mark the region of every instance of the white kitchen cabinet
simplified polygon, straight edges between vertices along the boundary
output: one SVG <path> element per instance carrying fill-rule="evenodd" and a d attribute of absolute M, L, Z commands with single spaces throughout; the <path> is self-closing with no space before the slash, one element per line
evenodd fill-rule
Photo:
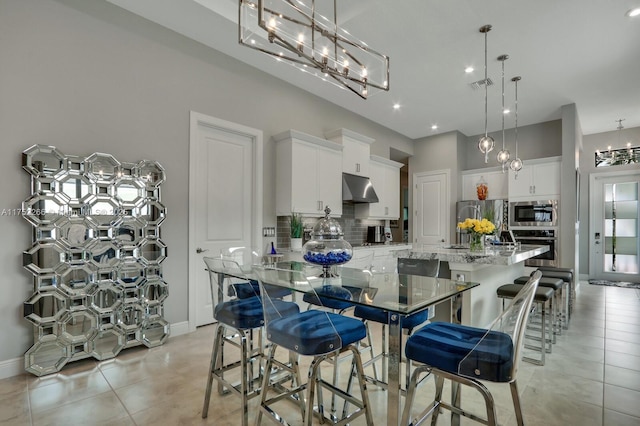
<path fill-rule="evenodd" d="M 371 183 L 379 199 L 379 203 L 357 204 L 355 207 L 355 214 L 358 218 L 398 220 L 400 216 L 400 169 L 404 164 L 376 156 L 370 156 L 370 161 L 369 166 Z"/>
<path fill-rule="evenodd" d="M 342 212 L 342 145 L 309 135 L 293 130 L 289 130 L 273 137 L 276 144 L 276 215 L 281 216 L 286 216 L 294 212 L 313 217 L 319 217 L 324 215 L 324 208 L 329 205 L 332 216 L 340 216 Z"/>
<path fill-rule="evenodd" d="M 560 192 L 560 170 L 561 164 L 558 157 L 547 158 L 525 161 L 523 167 L 518 173 L 517 178 L 514 171 L 509 170 L 509 184 L 508 189 L 510 201 L 542 199 L 558 199 Z"/>
<path fill-rule="evenodd" d="M 463 172 L 462 177 L 462 196 L 461 200 L 477 200 L 476 186 L 482 177 L 486 182 L 488 187 L 488 195 L 487 199 L 508 199 L 508 173 L 502 173 L 501 168 L 492 169 L 481 170 L 479 169 Z"/>
<path fill-rule="evenodd" d="M 343 145 L 342 158 L 342 172 L 366 177 L 370 177 L 369 159 L 370 157 L 370 146 L 375 140 L 347 129 L 338 129 L 333 131 L 325 133 L 325 137 L 329 140 Z"/>

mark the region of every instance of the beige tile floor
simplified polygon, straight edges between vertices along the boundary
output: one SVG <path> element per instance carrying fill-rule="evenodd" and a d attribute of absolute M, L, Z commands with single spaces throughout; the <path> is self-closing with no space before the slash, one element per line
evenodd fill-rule
<path fill-rule="evenodd" d="M 188 335 L 172 338 L 162 347 L 151 349 L 135 348 L 124 351 L 114 360 L 99 362 L 87 360 L 69 364 L 60 373 L 41 378 L 26 374 L 0 381 L 0 425 L 239 425 L 239 400 L 232 396 L 219 397 L 214 391 L 208 419 L 201 419 L 202 404 L 214 328 L 208 325 Z M 610 426 L 640 425 L 640 290 L 593 286 L 583 282 L 578 288 L 574 314 L 570 329 L 560 336 L 544 367 L 523 363 L 518 376 L 526 425 L 601 425 Z M 489 384 L 497 404 L 499 424 L 504 425 L 516 424 L 508 386 Z M 386 425 L 385 403 L 386 394 L 373 386 L 368 386 L 377 425 Z M 463 407 L 482 410 L 482 406 L 473 391 L 465 389 L 463 393 Z M 432 395 L 433 381 L 428 379 L 421 388 L 418 403 L 426 403 Z M 299 414 L 293 406 L 285 402 L 286 415 L 295 424 L 300 424 Z M 448 425 L 450 420 L 443 415 L 437 424 Z M 255 413 L 255 398 L 251 405 L 251 422 Z M 476 424 L 463 418 L 463 424 Z M 359 420 L 352 424 L 365 424 Z"/>

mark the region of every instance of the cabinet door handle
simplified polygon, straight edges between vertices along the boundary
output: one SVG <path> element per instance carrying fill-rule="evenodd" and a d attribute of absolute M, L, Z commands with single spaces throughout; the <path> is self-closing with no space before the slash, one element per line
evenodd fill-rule
<path fill-rule="evenodd" d="M 323 210 L 323 201 L 318 201 L 318 210 L 321 211 Z"/>
<path fill-rule="evenodd" d="M 360 163 L 356 163 L 356 172 L 360 173 L 358 172 L 362 171 L 360 169 Z"/>
<path fill-rule="evenodd" d="M 388 212 L 388 207 L 385 207 L 385 215 L 386 215 L 390 214 Z"/>
<path fill-rule="evenodd" d="M 535 195 L 536 189 L 535 184 L 533 187 L 533 192 Z"/>

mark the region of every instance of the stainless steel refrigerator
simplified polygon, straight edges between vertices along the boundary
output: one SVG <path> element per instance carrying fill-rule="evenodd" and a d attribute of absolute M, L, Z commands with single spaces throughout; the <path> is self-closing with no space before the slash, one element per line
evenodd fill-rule
<path fill-rule="evenodd" d="M 492 221 L 496 227 L 498 236 L 502 230 L 506 230 L 508 222 L 508 204 L 507 200 L 470 200 L 468 201 L 461 201 L 457 202 L 456 223 L 453 225 L 456 226 L 456 244 L 469 244 L 469 237 L 466 231 L 457 228 L 457 223 L 463 221 L 467 218 L 472 218 L 479 219 L 486 218 Z"/>

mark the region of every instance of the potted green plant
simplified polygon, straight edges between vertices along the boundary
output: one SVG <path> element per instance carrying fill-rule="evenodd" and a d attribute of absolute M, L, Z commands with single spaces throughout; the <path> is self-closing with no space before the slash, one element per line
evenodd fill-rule
<path fill-rule="evenodd" d="M 302 219 L 302 215 L 298 213 L 291 213 L 290 218 L 290 227 L 291 249 L 293 250 L 300 251 L 302 247 L 303 223 Z"/>

